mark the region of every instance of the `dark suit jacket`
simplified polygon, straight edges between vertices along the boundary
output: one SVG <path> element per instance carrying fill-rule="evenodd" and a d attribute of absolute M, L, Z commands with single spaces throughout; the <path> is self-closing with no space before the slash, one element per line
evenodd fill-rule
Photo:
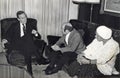
<path fill-rule="evenodd" d="M 82 36 L 81 35 L 78 31 L 74 29 L 75 30 L 72 30 L 68 39 L 68 46 L 65 41 L 65 36 L 63 36 L 57 41 L 56 45 L 60 46 L 61 44 L 65 44 L 65 47 L 61 48 L 61 51 L 64 52 L 76 52 L 78 54 L 82 52 L 85 48 L 85 46 L 83 42 Z"/>
<path fill-rule="evenodd" d="M 36 52 L 37 48 L 34 43 L 33 38 L 33 34 L 31 34 L 32 30 L 37 28 L 34 27 L 37 27 L 33 24 L 35 23 L 32 23 L 32 21 L 27 20 L 26 27 L 26 34 L 22 37 L 20 37 L 20 23 L 18 20 L 16 23 L 12 24 L 10 28 L 8 30 L 6 36 L 7 41 L 8 39 L 9 45 L 10 43 L 9 49 L 14 50 L 19 50 L 23 53 L 26 54 L 32 54 L 35 50 Z"/>

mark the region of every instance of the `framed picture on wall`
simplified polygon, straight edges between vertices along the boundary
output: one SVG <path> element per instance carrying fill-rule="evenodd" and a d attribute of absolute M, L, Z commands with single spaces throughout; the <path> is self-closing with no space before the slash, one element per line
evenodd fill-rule
<path fill-rule="evenodd" d="M 101 8 L 100 13 L 102 14 L 106 13 L 105 14 L 115 15 L 113 16 L 119 16 L 120 18 L 120 0 L 101 0 Z"/>

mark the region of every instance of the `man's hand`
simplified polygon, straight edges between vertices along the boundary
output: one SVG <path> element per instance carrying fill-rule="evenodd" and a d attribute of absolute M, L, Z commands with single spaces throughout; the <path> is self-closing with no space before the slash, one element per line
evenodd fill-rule
<path fill-rule="evenodd" d="M 55 44 L 56 45 L 51 46 L 52 49 L 56 51 L 59 51 L 60 49 L 60 47 L 59 46 Z"/>
<path fill-rule="evenodd" d="M 77 61 L 81 64 L 79 65 L 84 64 L 90 64 L 90 60 L 86 59 L 84 56 L 84 54 L 79 54 L 77 57 Z"/>
<path fill-rule="evenodd" d="M 32 31 L 32 35 L 33 34 L 36 36 L 38 36 L 38 32 L 37 31 L 33 29 Z"/>
<path fill-rule="evenodd" d="M 5 48 L 5 44 L 9 42 L 5 39 L 2 39 L 2 47 Z"/>

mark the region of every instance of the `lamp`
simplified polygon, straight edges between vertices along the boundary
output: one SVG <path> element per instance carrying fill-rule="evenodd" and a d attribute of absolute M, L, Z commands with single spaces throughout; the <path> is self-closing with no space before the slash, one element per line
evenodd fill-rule
<path fill-rule="evenodd" d="M 91 4 L 90 15 L 90 22 L 92 22 L 92 17 L 93 5 L 95 4 L 99 4 L 100 2 L 100 0 L 72 0 L 72 2 L 76 4 L 83 3 L 87 3 Z"/>

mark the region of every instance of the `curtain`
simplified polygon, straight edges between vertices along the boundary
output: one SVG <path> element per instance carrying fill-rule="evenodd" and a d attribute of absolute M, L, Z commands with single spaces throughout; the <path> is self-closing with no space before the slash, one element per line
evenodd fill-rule
<path fill-rule="evenodd" d="M 38 30 L 42 36 L 44 40 L 45 39 L 46 41 L 46 36 L 49 35 L 61 35 L 61 24 L 64 22 L 68 21 L 68 17 L 69 13 L 68 15 L 69 7 L 69 0 L 33 0 L 35 1 L 31 0 L 31 2 L 27 0 L 25 2 L 26 7 L 25 5 L 25 10 L 27 13 L 29 17 L 31 17 L 35 18 L 39 21 L 38 24 L 38 29 L 40 30 Z"/>
<path fill-rule="evenodd" d="M 24 4 L 24 0 L 0 0 L 0 19 L 6 18 L 15 17 L 16 16 L 16 12 L 19 10 L 24 10 L 24 6 L 25 8 Z"/>
<path fill-rule="evenodd" d="M 26 12 L 28 16 L 28 17 L 37 19 L 37 27 L 39 32 L 44 40 L 46 40 L 46 36 L 49 35 L 59 35 L 63 34 L 61 32 L 61 27 L 62 23 L 67 22 L 69 18 L 68 19 L 69 11 L 69 6 L 70 0 L 0 0 L 0 19 L 14 17 L 16 17 L 16 13 L 18 10 L 22 10 Z"/>

